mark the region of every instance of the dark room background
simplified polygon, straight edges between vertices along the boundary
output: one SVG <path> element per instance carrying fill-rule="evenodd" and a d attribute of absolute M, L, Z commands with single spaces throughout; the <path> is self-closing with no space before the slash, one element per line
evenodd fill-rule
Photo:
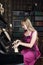
<path fill-rule="evenodd" d="M 21 34 L 22 34 L 23 30 L 21 27 L 21 23 L 20 25 L 21 20 L 25 17 L 27 17 L 31 20 L 33 25 L 38 32 L 39 40 L 39 47 L 42 54 L 43 56 L 43 0 L 0 0 L 0 3 L 2 3 L 4 8 L 4 12 L 5 11 L 3 15 L 4 18 L 8 25 L 7 30 L 8 28 L 8 32 L 10 32 L 11 37 L 13 33 L 13 38 L 12 36 L 13 39 L 20 38 Z M 12 24 L 12 27 L 9 26 Z"/>

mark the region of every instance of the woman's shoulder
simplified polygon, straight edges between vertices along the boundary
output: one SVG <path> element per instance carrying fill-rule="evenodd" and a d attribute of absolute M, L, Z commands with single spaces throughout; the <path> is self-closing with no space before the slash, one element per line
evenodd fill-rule
<path fill-rule="evenodd" d="M 31 35 L 37 35 L 37 31 L 36 30 L 32 32 L 33 34 Z"/>

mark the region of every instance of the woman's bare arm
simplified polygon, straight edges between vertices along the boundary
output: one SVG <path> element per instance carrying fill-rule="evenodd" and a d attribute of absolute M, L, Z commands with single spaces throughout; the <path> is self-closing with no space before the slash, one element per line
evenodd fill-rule
<path fill-rule="evenodd" d="M 37 36 L 37 32 L 35 32 L 37 31 L 33 32 L 31 42 L 29 44 L 22 42 L 20 43 L 19 41 L 20 45 L 27 47 L 32 48 L 36 40 Z"/>

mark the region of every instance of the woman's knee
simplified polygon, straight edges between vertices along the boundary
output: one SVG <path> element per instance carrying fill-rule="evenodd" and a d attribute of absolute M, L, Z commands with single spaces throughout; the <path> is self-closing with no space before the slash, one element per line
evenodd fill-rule
<path fill-rule="evenodd" d="M 34 55 L 32 54 L 24 54 L 24 60 L 30 62 L 33 60 L 34 60 Z"/>

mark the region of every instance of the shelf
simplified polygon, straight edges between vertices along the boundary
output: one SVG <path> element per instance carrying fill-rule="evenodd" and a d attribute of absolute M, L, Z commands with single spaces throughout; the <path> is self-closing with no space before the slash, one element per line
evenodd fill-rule
<path fill-rule="evenodd" d="M 35 25 L 35 29 L 39 32 L 43 32 L 43 27 L 36 27 Z"/>
<path fill-rule="evenodd" d="M 38 32 L 39 37 L 43 37 L 43 32 Z"/>
<path fill-rule="evenodd" d="M 37 16 L 43 16 L 43 12 L 39 11 L 35 11 L 35 16 L 39 15 Z"/>
<path fill-rule="evenodd" d="M 43 26 L 43 21 L 41 22 L 42 21 L 39 22 L 38 20 L 36 23 L 35 21 L 35 26 Z"/>
<path fill-rule="evenodd" d="M 35 16 L 35 21 L 39 21 L 37 20 L 43 21 L 43 16 Z"/>

